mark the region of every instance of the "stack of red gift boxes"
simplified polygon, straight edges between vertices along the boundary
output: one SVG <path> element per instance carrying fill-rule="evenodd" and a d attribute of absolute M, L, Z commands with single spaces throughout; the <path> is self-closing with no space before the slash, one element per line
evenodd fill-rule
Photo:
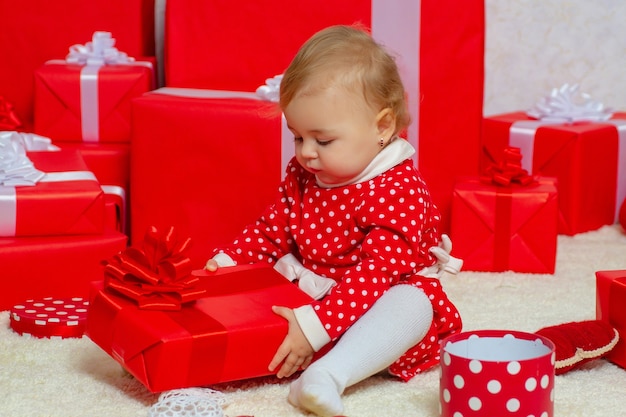
<path fill-rule="evenodd" d="M 154 0 L 142 0 L 87 3 L 71 0 L 61 8 L 42 0 L 33 0 L 25 3 L 1 2 L 0 8 L 3 24 L 3 35 L 0 39 L 0 131 L 26 143 L 34 136 L 52 141 L 49 147 L 37 150 L 27 147 L 26 156 L 45 177 L 35 185 L 0 187 L 10 198 L 4 198 L 0 210 L 3 233 L 0 237 L 0 260 L 3 290 L 0 296 L 0 309 L 5 310 L 28 299 L 48 298 L 89 297 L 89 282 L 102 278 L 101 261 L 126 247 L 128 240 L 126 228 L 130 172 L 130 115 L 132 98 L 153 88 L 153 58 L 132 58 L 154 55 Z"/>
<path fill-rule="evenodd" d="M 194 242 L 188 253 L 192 268 L 200 268 L 214 247 L 227 243 L 273 199 L 285 167 L 293 152 L 290 134 L 275 103 L 256 93 L 258 87 L 283 72 L 301 44 L 316 31 L 329 25 L 359 23 L 371 29 L 374 37 L 396 53 L 408 96 L 412 122 L 406 137 L 417 149 L 416 162 L 444 216 L 443 231 L 452 234 L 455 255 L 465 259 L 467 270 L 554 273 L 557 233 L 575 234 L 613 223 L 618 174 L 612 170 L 589 168 L 589 162 L 615 160 L 620 126 L 603 123 L 581 123 L 537 127 L 532 156 L 522 147 L 521 160 L 533 183 L 503 184 L 481 182 L 480 174 L 490 164 L 503 160 L 503 150 L 515 145 L 508 141 L 510 125 L 527 116 L 517 114 L 482 118 L 484 38 L 484 1 L 471 0 L 461 10 L 453 0 L 412 2 L 401 0 L 286 2 L 275 0 L 246 4 L 189 0 L 169 0 L 163 9 L 162 51 L 154 51 L 155 0 L 112 1 L 102 5 L 75 1 L 61 15 L 42 0 L 32 0 L 29 7 L 17 3 L 0 5 L 0 15 L 12 16 L 4 30 L 16 35 L 0 38 L 0 49 L 10 65 L 0 64 L 0 94 L 15 112 L 4 120 L 19 120 L 22 124 L 14 129 L 48 137 L 65 151 L 77 151 L 102 185 L 118 191 L 118 208 L 129 224 L 121 227 L 133 245 L 142 245 L 145 231 L 154 225 L 160 230 L 172 225 Z M 174 332 L 186 340 L 199 330 L 188 324 L 187 314 L 213 317 L 222 334 L 230 332 L 230 317 L 217 318 L 202 299 L 176 313 L 144 312 L 135 304 L 99 287 L 92 287 L 95 304 L 91 329 L 102 328 L 113 322 L 120 333 L 104 336 L 92 330 L 90 336 L 153 391 L 260 375 L 266 370 L 211 374 L 212 379 L 196 380 L 194 375 L 169 373 L 161 363 L 169 349 L 158 342 L 167 336 L 150 323 L 166 314 Z M 14 277 L 32 277 L 10 285 L 13 296 L 3 306 L 39 295 L 83 295 L 87 282 L 102 279 L 101 261 L 127 247 L 126 235 L 107 227 L 101 235 L 9 238 L 5 247 L 0 239 L 0 261 L 11 258 L 9 270 Z M 93 65 L 88 49 L 114 49 L 123 56 Z M 155 89 L 154 56 L 158 56 L 164 87 Z M 217 342 L 220 362 L 237 354 Z M 259 294 L 271 293 L 278 284 L 268 281 Z M 606 141 L 607 147 L 589 146 L 595 140 Z M 238 291 L 230 288 L 211 302 Z M 135 341 L 123 335 L 146 333 Z M 130 329 L 130 324 L 145 321 L 145 326 Z M 278 293 L 271 300 L 278 302 L 285 296 Z M 237 296 L 237 304 L 250 295 Z"/>

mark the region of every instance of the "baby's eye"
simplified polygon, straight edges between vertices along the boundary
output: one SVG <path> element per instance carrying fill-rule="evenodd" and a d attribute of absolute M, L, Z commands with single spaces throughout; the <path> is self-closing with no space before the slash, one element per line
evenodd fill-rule
<path fill-rule="evenodd" d="M 316 142 L 321 146 L 326 146 L 330 144 L 333 140 L 326 140 L 316 139 Z"/>

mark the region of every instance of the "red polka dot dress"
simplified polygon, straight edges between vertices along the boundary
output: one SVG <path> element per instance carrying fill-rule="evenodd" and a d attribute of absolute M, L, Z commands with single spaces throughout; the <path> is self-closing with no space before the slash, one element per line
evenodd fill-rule
<path fill-rule="evenodd" d="M 294 254 L 304 267 L 322 276 L 334 279 L 337 283 L 325 297 L 312 303 L 312 307 L 331 341 L 335 341 L 357 320 L 362 316 L 383 293 L 393 285 L 408 284 L 421 288 L 432 302 L 434 313 L 433 323 L 425 338 L 390 367 L 390 372 L 405 380 L 439 363 L 439 339 L 461 330 L 461 320 L 457 310 L 447 297 L 438 280 L 416 275 L 423 267 L 433 265 L 436 260 L 427 250 L 439 242 L 438 224 L 440 219 L 439 211 L 433 204 L 427 188 L 411 159 L 406 159 L 371 179 L 332 188 L 321 187 L 316 181 L 316 176 L 304 170 L 294 158 L 287 167 L 287 175 L 280 187 L 278 198 L 255 223 L 246 228 L 231 246 L 218 250 L 229 256 L 238 264 L 265 262 L 272 264 L 286 254 Z"/>

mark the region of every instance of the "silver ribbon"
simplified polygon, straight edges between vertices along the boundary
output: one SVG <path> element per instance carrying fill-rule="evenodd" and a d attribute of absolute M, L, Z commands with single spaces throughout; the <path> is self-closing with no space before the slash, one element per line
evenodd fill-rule
<path fill-rule="evenodd" d="M 612 110 L 606 107 L 600 102 L 592 100 L 589 94 L 583 93 L 579 93 L 579 85 L 574 85 L 565 84 L 559 88 L 553 88 L 549 95 L 541 98 L 527 113 L 530 117 L 547 122 L 566 123 L 572 123 L 580 121 L 605 121 L 611 118 L 613 114 Z"/>

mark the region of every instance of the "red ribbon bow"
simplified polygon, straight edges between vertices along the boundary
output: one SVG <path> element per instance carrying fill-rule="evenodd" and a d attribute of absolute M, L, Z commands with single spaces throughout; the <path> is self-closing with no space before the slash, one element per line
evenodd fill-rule
<path fill-rule="evenodd" d="M 13 130 L 22 125 L 16 114 L 13 110 L 13 105 L 0 96 L 0 130 Z"/>
<path fill-rule="evenodd" d="M 106 288 L 131 299 L 137 303 L 140 309 L 155 310 L 180 310 L 183 304 L 195 301 L 203 296 L 207 290 L 196 288 L 201 279 L 192 275 L 191 261 L 185 254 L 191 242 L 190 238 L 180 241 L 176 239 L 174 228 L 170 227 L 166 233 L 160 233 L 155 227 L 151 227 L 146 233 L 141 249 L 129 247 L 120 252 L 110 260 L 104 261 L 105 283 Z"/>
<path fill-rule="evenodd" d="M 523 169 L 521 164 L 522 156 L 519 148 L 515 147 L 508 147 L 504 149 L 504 156 L 502 161 L 492 163 L 486 170 L 483 176 L 480 177 L 481 182 L 488 184 L 494 184 L 500 186 L 509 186 L 515 184 L 523 186 L 527 186 L 536 182 L 536 180 L 533 176 L 529 175 L 527 170 Z"/>

